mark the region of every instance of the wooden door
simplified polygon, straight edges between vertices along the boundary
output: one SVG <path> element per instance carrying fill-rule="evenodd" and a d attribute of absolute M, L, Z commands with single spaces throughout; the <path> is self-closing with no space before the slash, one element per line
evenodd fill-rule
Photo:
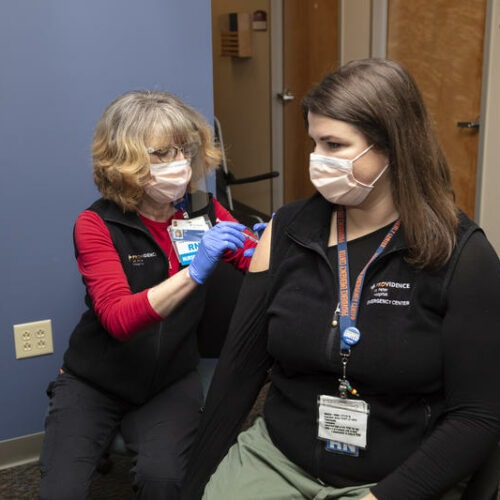
<path fill-rule="evenodd" d="M 284 86 L 295 98 L 283 102 L 284 165 L 283 169 L 284 201 L 287 202 L 308 196 L 315 191 L 309 179 L 308 166 L 308 157 L 312 149 L 311 142 L 308 137 L 300 107 L 300 100 L 312 86 L 320 81 L 325 74 L 338 66 L 338 0 L 284 0 L 283 5 L 283 76 Z"/>
<path fill-rule="evenodd" d="M 484 32 L 485 28 L 486 0 L 388 0 L 388 24 L 387 57 L 401 62 L 414 76 L 422 92 L 437 131 L 442 146 L 450 164 L 457 203 L 470 217 L 474 217 L 478 146 L 478 127 L 457 127 L 458 122 L 477 122 L 480 112 Z"/>

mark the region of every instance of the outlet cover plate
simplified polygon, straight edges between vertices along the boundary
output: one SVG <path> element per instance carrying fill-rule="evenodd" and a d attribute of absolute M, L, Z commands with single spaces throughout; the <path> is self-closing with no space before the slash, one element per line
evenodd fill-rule
<path fill-rule="evenodd" d="M 43 320 L 34 322 L 13 325 L 15 346 L 16 355 L 16 359 L 49 354 L 53 353 L 53 345 L 51 320 Z"/>

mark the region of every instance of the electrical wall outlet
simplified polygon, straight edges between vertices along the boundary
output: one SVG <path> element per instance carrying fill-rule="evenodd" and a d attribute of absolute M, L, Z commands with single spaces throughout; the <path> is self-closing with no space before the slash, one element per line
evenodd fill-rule
<path fill-rule="evenodd" d="M 16 355 L 16 359 L 49 354 L 53 353 L 53 345 L 51 320 L 44 320 L 40 321 L 13 325 Z"/>

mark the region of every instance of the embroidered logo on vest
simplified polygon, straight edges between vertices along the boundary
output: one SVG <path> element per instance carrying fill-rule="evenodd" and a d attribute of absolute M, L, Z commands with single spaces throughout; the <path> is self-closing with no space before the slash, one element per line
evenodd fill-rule
<path fill-rule="evenodd" d="M 383 282 L 378 282 L 370 286 L 370 293 L 371 297 L 367 300 L 366 305 L 381 304 L 396 306 L 410 306 L 409 296 L 411 287 L 410 283 L 387 281 Z"/>
<path fill-rule="evenodd" d="M 156 252 L 145 252 L 147 253 L 139 254 L 135 255 L 131 254 L 128 255 L 128 261 L 134 266 L 143 266 L 144 264 L 145 259 L 158 257 Z"/>

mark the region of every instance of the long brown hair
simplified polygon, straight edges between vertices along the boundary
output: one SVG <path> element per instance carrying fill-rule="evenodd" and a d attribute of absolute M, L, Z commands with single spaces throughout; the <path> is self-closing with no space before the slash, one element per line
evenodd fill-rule
<path fill-rule="evenodd" d="M 418 267 L 431 270 L 440 268 L 447 262 L 455 245 L 458 220 L 449 168 L 432 126 L 420 92 L 412 76 L 398 63 L 384 59 L 363 59 L 350 62 L 324 77 L 322 81 L 305 96 L 302 102 L 302 109 L 307 122 L 307 113 L 311 112 L 349 123 L 361 131 L 368 141 L 388 156 L 393 199 L 401 218 L 409 251 L 408 261 Z"/>

